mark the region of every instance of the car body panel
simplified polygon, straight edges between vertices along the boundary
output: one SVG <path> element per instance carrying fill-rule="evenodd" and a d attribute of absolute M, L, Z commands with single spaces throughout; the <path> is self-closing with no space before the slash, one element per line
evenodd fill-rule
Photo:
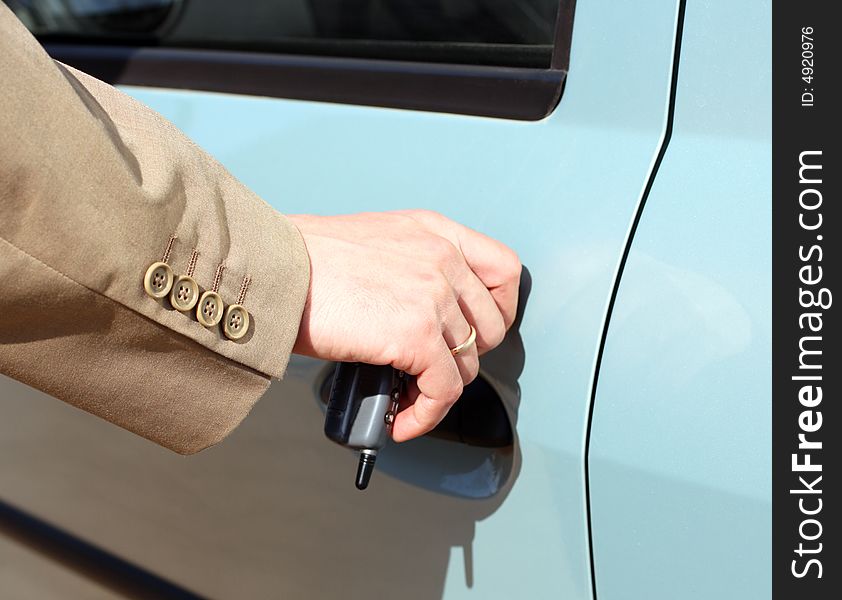
<path fill-rule="evenodd" d="M 589 461 L 596 578 L 599 599 L 758 599 L 771 597 L 771 32 L 769 2 L 688 3 L 681 52 L 673 133 L 634 238 L 611 319 L 595 401 Z"/>
<path fill-rule="evenodd" d="M 591 584 L 584 488 L 584 443 L 594 365 L 608 300 L 632 219 L 664 135 L 677 10 L 676 0 L 641 2 L 578 2 L 569 77 L 561 103 L 549 118 L 533 123 L 451 115 L 194 92 L 132 88 L 125 90 L 168 118 L 280 211 L 326 214 L 413 207 L 434 209 L 515 247 L 531 276 L 531 289 L 516 347 L 504 347 L 496 364 L 485 368 L 496 382 L 512 381 L 502 393 L 517 424 L 513 473 L 494 497 L 472 499 L 467 474 L 429 454 L 430 469 L 439 470 L 437 489 L 378 473 L 365 495 L 353 489 L 354 456 L 323 439 L 315 390 L 325 366 L 315 361 L 294 359 L 284 382 L 275 382 L 247 420 L 222 444 L 195 457 L 181 458 L 6 379 L 2 385 L 8 417 L 0 425 L 4 500 L 171 581 L 209 597 L 265 598 L 272 597 L 366 598 L 388 596 L 398 589 L 405 598 L 590 598 Z M 411 446 L 387 448 L 393 469 L 410 463 Z"/>

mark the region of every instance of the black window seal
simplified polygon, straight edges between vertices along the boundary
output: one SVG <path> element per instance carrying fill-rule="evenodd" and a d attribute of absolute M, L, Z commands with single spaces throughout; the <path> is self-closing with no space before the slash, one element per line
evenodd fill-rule
<path fill-rule="evenodd" d="M 113 85 L 123 85 L 196 90 L 280 98 L 472 115 L 530 121 L 539 120 L 549 115 L 559 102 L 567 75 L 575 0 L 560 0 L 552 58 L 549 69 L 453 64 L 218 50 L 112 45 L 44 41 L 46 50 L 54 58 Z"/>

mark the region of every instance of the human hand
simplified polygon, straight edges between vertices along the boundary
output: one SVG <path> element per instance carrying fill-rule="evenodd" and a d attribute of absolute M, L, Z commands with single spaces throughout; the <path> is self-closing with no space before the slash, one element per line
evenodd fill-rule
<path fill-rule="evenodd" d="M 515 319 L 521 266 L 516 254 L 503 244 L 433 212 L 412 210 L 324 217 L 305 215 L 288 216 L 302 233 L 311 261 L 311 285 L 293 352 L 326 360 L 390 365 L 416 377 L 395 421 L 391 435 L 395 441 L 409 440 L 433 429 L 461 394 L 464 385 L 475 379 L 479 369 L 479 355 L 497 346 Z M 471 324 L 476 328 L 476 345 L 454 357 L 450 350 L 469 338 Z"/>

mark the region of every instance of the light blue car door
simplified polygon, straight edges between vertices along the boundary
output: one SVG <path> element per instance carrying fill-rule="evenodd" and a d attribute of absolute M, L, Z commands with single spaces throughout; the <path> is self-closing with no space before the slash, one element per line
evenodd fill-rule
<path fill-rule="evenodd" d="M 772 597 L 771 412 L 771 250 L 771 3 L 748 1 L 687 4 L 676 83 L 672 135 L 641 216 L 619 284 L 597 383 L 589 457 L 596 585 L 598 599 L 764 599 Z M 736 92 L 729 87 L 737 80 L 744 82 Z"/>
<path fill-rule="evenodd" d="M 208 91 L 182 67 L 197 57 L 180 47 L 157 85 L 147 69 L 164 55 L 134 33 L 104 38 L 94 54 L 110 65 L 101 75 L 124 85 L 126 72 L 148 83 L 122 88 L 172 121 L 281 212 L 329 214 L 414 207 L 436 210 L 514 247 L 528 271 L 522 320 L 500 350 L 483 361 L 483 376 L 503 402 L 515 429 L 513 445 L 494 450 L 433 438 L 386 447 L 369 490 L 362 494 L 352 486 L 356 457 L 324 439 L 319 395 L 330 365 L 295 358 L 283 382 L 275 382 L 242 426 L 223 443 L 195 457 L 181 458 L 6 379 L 1 383 L 6 417 L 0 420 L 2 500 L 10 508 L 121 559 L 173 592 L 219 598 L 591 598 L 592 580 L 585 478 L 585 443 L 594 369 L 608 304 L 631 225 L 665 136 L 679 1 L 581 0 L 561 3 L 561 16 L 574 24 L 556 42 L 556 71 L 570 63 L 560 100 L 530 119 L 529 99 L 515 89 L 475 93 L 466 71 L 454 66 L 436 67 L 434 48 L 412 53 L 396 41 L 400 65 L 385 57 L 370 61 L 371 70 L 446 71 L 451 85 L 468 89 L 466 104 L 450 103 L 427 85 L 390 90 L 407 106 L 364 106 L 365 97 L 323 103 L 305 99 L 314 72 L 359 50 L 359 45 L 336 41 L 306 55 L 308 44 L 297 47 L 289 98 L 265 97 L 265 78 L 248 91 L 240 63 L 252 47 L 229 39 L 217 71 L 205 75 L 230 82 L 232 93 Z M 56 56 L 85 68 L 92 47 L 78 52 L 79 37 L 44 36 Z M 272 34 L 272 20 L 261 16 L 265 2 L 239 2 L 242 19 L 216 25 L 222 32 L 247 22 Z M 291 20 L 344 14 L 341 2 L 289 3 Z M 418 3 L 432 10 L 447 10 L 456 23 L 470 7 L 487 13 L 507 4 L 490 1 L 470 3 Z M 364 73 L 337 69 L 328 84 L 358 89 Z M 185 20 L 192 10 L 213 10 L 227 3 L 174 3 Z M 522 2 L 510 17 L 534 21 L 539 2 Z M 509 78 L 518 65 L 496 66 L 492 59 L 485 72 Z M 120 63 L 120 45 L 129 43 L 138 62 Z M 65 31 L 58 26 L 34 22 L 35 31 Z M 483 104 L 486 116 L 471 114 L 471 103 Z M 390 3 L 372 3 L 374 13 Z"/>

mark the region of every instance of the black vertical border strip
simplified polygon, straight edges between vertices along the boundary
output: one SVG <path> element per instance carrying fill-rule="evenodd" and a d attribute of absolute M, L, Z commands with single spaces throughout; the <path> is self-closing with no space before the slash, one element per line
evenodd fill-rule
<path fill-rule="evenodd" d="M 839 285 L 840 227 L 839 112 L 842 101 L 837 77 L 842 51 L 835 3 L 773 0 L 772 51 L 772 356 L 772 598 L 820 600 L 842 597 L 839 505 L 840 409 L 840 338 L 842 334 L 837 306 L 811 306 L 810 294 L 817 295 L 826 288 L 831 296 L 842 292 Z M 808 385 L 815 400 L 818 386 L 822 388 L 822 400 L 813 407 L 808 396 L 803 401 L 799 393 Z M 802 465 L 809 459 L 811 465 L 821 465 L 821 471 L 793 470 L 793 457 Z M 817 332 L 801 316 L 807 314 L 820 314 L 821 326 Z M 809 442 L 822 442 L 822 448 L 799 448 L 799 433 Z M 814 380 L 792 380 L 795 376 L 821 378 Z M 822 167 L 800 171 L 803 164 Z M 822 425 L 814 427 L 820 411 Z M 802 350 L 820 352 L 807 355 Z M 799 224 L 800 217 L 808 227 Z"/>
<path fill-rule="evenodd" d="M 686 0 L 679 0 L 675 34 L 666 123 L 660 147 L 654 163 L 647 180 L 630 228 L 618 267 L 609 299 L 606 315 L 598 347 L 587 420 L 584 455 L 584 465 L 586 516 L 589 550 L 591 583 L 593 600 L 597 600 L 597 586 L 591 506 L 590 481 L 590 444 L 594 410 L 602 361 L 612 314 L 632 244 L 648 198 L 672 137 L 682 41 L 686 6 Z"/>

